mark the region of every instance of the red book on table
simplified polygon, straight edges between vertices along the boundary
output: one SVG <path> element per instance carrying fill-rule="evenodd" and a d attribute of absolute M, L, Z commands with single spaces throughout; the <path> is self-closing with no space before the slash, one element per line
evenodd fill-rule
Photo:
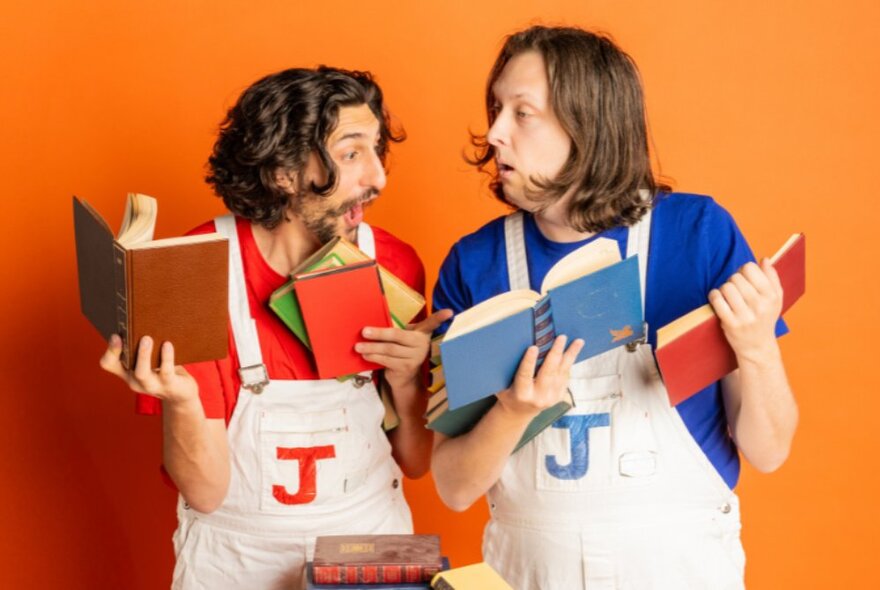
<path fill-rule="evenodd" d="M 362 263 L 352 264 L 295 276 L 294 288 L 302 313 L 314 356 L 319 377 L 325 379 L 383 368 L 379 365 L 367 361 L 353 349 L 356 343 L 365 341 L 361 331 L 367 326 L 390 327 L 392 323 L 386 300 L 383 293 L 377 265 L 373 260 Z"/>
<path fill-rule="evenodd" d="M 719 380 L 737 368 L 736 357 L 723 332 L 719 319 L 710 306 L 706 304 L 658 330 L 656 357 L 672 406 L 676 405 L 714 382 Z M 795 233 L 771 259 L 783 287 L 783 314 L 805 293 L 805 235 Z"/>

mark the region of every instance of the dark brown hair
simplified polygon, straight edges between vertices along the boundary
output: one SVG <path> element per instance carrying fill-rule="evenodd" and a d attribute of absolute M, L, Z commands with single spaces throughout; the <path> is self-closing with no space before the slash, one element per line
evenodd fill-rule
<path fill-rule="evenodd" d="M 289 208 L 290 193 L 277 185 L 275 176 L 278 169 L 295 175 L 302 172 L 311 153 L 315 153 L 326 171 L 327 179 L 324 184 L 298 188 L 298 192 L 307 189 L 319 195 L 331 194 L 337 184 L 338 171 L 324 143 L 337 126 L 339 108 L 367 104 L 380 123 L 379 155 L 384 164 L 389 142 L 401 142 L 405 137 L 404 131 L 393 132 L 380 88 L 368 72 L 350 71 L 322 66 L 316 69 L 289 69 L 264 77 L 246 89 L 224 119 L 208 163 L 209 171 L 206 179 L 231 212 L 271 229 L 281 222 Z"/>
<path fill-rule="evenodd" d="M 493 125 L 496 116 L 493 86 L 510 60 L 521 52 L 536 51 L 543 57 L 547 72 L 551 108 L 572 141 L 570 157 L 555 179 L 531 179 L 540 190 L 526 192 L 527 197 L 545 207 L 559 199 L 571 189 L 575 189 L 568 211 L 572 226 L 579 231 L 598 232 L 619 225 L 631 225 L 640 219 L 651 205 L 640 197 L 640 189 L 647 189 L 651 195 L 670 188 L 654 179 L 651 167 L 644 102 L 639 73 L 633 60 L 607 37 L 576 28 L 535 26 L 508 37 L 490 73 L 486 88 L 486 108 L 489 127 Z M 492 176 L 491 189 L 500 200 L 505 201 L 497 170 L 488 170 L 496 151 L 484 135 L 472 134 L 471 140 L 476 152 L 470 163 Z"/>

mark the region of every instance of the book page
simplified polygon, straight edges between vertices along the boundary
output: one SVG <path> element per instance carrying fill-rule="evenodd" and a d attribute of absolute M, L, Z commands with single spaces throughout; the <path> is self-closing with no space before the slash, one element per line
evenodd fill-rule
<path fill-rule="evenodd" d="M 138 243 L 132 245 L 122 244 L 131 250 L 143 250 L 178 246 L 208 242 L 217 241 L 227 239 L 218 233 L 214 232 L 210 233 L 168 238 Z"/>
<path fill-rule="evenodd" d="M 530 290 L 513 290 L 491 298 L 455 316 L 451 325 L 444 338 L 446 341 L 488 325 L 500 319 L 513 315 L 518 312 L 532 307 L 542 297 L 537 293 Z"/>
<path fill-rule="evenodd" d="M 789 249 L 801 238 L 802 234 L 797 233 L 792 235 L 778 251 L 772 256 L 770 260 L 772 264 L 776 264 Z"/>
<path fill-rule="evenodd" d="M 127 248 L 137 244 L 147 242 L 153 239 L 155 229 L 157 213 L 157 200 L 147 195 L 133 193 L 129 193 L 122 225 L 116 241 Z"/>
<path fill-rule="evenodd" d="M 621 260 L 620 250 L 616 241 L 608 238 L 600 238 L 573 251 L 558 261 L 548 272 L 543 281 L 541 293 L 545 294 L 551 289 L 611 265 Z"/>

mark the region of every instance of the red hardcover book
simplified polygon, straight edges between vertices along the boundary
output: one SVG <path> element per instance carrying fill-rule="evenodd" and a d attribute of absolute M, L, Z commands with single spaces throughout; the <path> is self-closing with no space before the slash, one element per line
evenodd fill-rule
<path fill-rule="evenodd" d="M 378 584 L 401 583 L 428 583 L 443 566 L 440 550 L 439 536 L 434 535 L 347 535 L 343 536 L 322 536 L 317 538 L 312 569 L 314 584 Z"/>
<path fill-rule="evenodd" d="M 724 334 L 719 320 L 710 305 L 706 304 L 658 330 L 657 337 L 658 343 L 656 355 L 671 404 L 676 405 L 737 368 L 736 357 Z M 780 279 L 783 290 L 783 314 L 805 293 L 805 235 L 795 233 L 771 259 Z"/>
<path fill-rule="evenodd" d="M 382 368 L 377 364 L 368 362 L 354 350 L 355 343 L 365 341 L 361 333 L 366 326 L 390 327 L 392 323 L 375 261 L 369 261 L 294 276 L 294 287 L 309 337 L 319 377 L 325 379 Z"/>

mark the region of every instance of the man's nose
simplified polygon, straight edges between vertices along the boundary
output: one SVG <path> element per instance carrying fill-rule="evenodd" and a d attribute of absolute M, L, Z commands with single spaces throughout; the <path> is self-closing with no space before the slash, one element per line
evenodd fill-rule
<path fill-rule="evenodd" d="M 364 184 L 370 188 L 380 191 L 385 187 L 387 178 L 384 166 L 378 154 L 374 154 L 365 171 Z"/>
<path fill-rule="evenodd" d="M 509 145 L 509 135 L 508 124 L 505 117 L 502 112 L 497 115 L 486 136 L 488 143 L 494 147 L 507 146 Z"/>

